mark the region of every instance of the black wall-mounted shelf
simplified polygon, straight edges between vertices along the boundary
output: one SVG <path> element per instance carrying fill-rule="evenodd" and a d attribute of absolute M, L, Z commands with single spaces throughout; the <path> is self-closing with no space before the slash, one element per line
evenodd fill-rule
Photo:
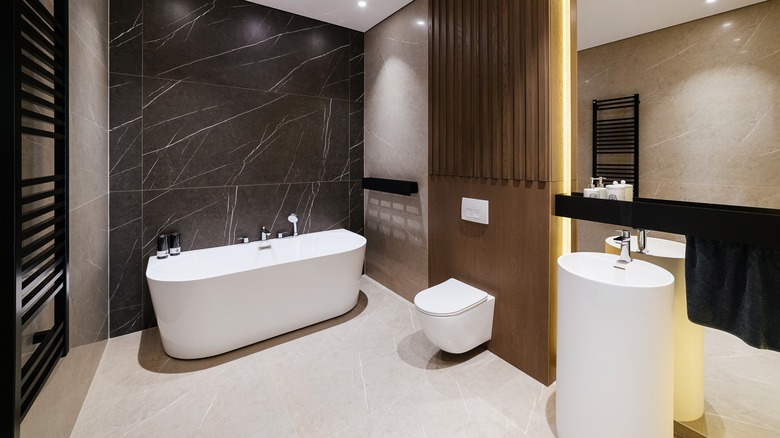
<path fill-rule="evenodd" d="M 363 189 L 379 191 L 408 196 L 419 192 L 418 183 L 413 181 L 409 181 L 378 178 L 368 177 L 362 179 Z"/>
<path fill-rule="evenodd" d="M 559 194 L 555 196 L 555 215 L 558 216 L 635 228 L 693 236 L 780 249 L 780 210 L 715 204 L 640 198 L 634 198 L 633 202 L 588 198 L 584 197 L 580 192 L 570 195 Z"/>

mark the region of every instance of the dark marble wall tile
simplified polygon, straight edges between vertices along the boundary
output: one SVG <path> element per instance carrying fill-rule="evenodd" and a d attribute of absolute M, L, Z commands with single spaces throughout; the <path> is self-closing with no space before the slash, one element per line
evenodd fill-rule
<path fill-rule="evenodd" d="M 117 63 L 111 78 L 110 162 L 111 220 L 111 337 L 156 326 L 156 320 L 144 272 L 149 257 L 154 256 L 157 234 L 180 231 L 183 251 L 232 244 L 239 236 L 257 240 L 264 225 L 275 233 L 293 231 L 287 216 L 296 212 L 300 234 L 338 228 L 362 231 L 363 111 L 362 97 L 363 34 L 240 0 L 179 0 L 173 3 L 160 0 L 112 1 L 112 59 Z"/>
<path fill-rule="evenodd" d="M 110 312 L 110 319 L 111 323 L 109 337 L 116 337 L 143 330 L 143 307 L 140 303 L 139 305 L 115 310 Z"/>
<path fill-rule="evenodd" d="M 364 33 L 351 31 L 350 36 L 350 60 L 349 65 L 350 87 L 350 100 L 354 102 L 364 102 Z"/>
<path fill-rule="evenodd" d="M 349 171 L 349 141 L 348 136 L 349 102 L 200 84 L 149 79 L 144 82 L 144 120 L 143 185 L 145 189 L 165 189 L 173 187 L 224 186 L 264 183 L 326 181 L 346 179 Z"/>
<path fill-rule="evenodd" d="M 142 223 L 142 194 L 139 190 L 132 192 L 120 192 L 112 193 L 109 203 L 110 237 L 110 252 L 111 256 L 109 274 L 109 306 L 111 312 L 142 304 L 142 290 L 144 278 L 145 266 L 141 257 L 142 243 L 141 239 Z"/>
<path fill-rule="evenodd" d="M 143 25 L 142 0 L 116 0 L 111 2 L 109 10 L 109 68 L 110 72 L 138 75 L 142 75 L 142 35 Z"/>
<path fill-rule="evenodd" d="M 121 75 L 111 73 L 110 79 L 109 153 L 109 186 L 111 191 L 136 190 L 141 190 L 141 165 L 142 143 L 142 78 L 138 76 Z"/>
<path fill-rule="evenodd" d="M 350 180 L 361 180 L 364 176 L 364 103 L 360 102 L 350 102 L 350 114 L 349 118 L 350 128 Z"/>
<path fill-rule="evenodd" d="M 349 225 L 349 230 L 362 235 L 364 232 L 364 193 L 361 180 L 350 181 L 350 202 Z"/>
<path fill-rule="evenodd" d="M 230 221 L 235 205 L 235 188 L 220 187 L 216 188 L 180 189 L 162 191 L 152 190 L 143 191 L 143 225 L 142 238 L 144 259 L 156 254 L 156 237 L 161 234 L 168 234 L 175 231 L 181 233 L 182 250 L 197 249 L 232 244 L 233 242 L 229 233 L 231 225 Z"/>
<path fill-rule="evenodd" d="M 349 30 L 347 29 L 240 0 L 209 1 L 205 0 L 182 0 L 171 2 L 144 0 L 144 36 L 143 67 L 145 76 L 174 79 L 186 79 L 199 82 L 349 100 Z"/>

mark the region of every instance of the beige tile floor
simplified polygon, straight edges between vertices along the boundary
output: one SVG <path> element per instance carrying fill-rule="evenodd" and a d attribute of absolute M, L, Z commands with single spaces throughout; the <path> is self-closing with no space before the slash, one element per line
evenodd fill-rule
<path fill-rule="evenodd" d="M 774 351 L 757 349 L 749 346 L 735 336 L 722 331 L 705 328 L 705 337 L 704 390 L 705 406 L 704 415 L 698 420 L 683 424 L 709 438 L 780 438 L 780 353 Z"/>
<path fill-rule="evenodd" d="M 546 387 L 483 348 L 459 357 L 440 352 L 428 342 L 413 319 L 412 305 L 368 277 L 363 277 L 359 306 L 340 318 L 213 358 L 191 361 L 173 360 L 164 353 L 156 329 L 110 339 L 71 437 L 273 437 L 490 437 L 555 437 L 554 414 L 554 386 Z M 751 348 L 730 334 L 705 328 L 705 416 L 684 425 L 710 438 L 780 438 L 780 353 Z"/>
<path fill-rule="evenodd" d="M 554 387 L 544 386 L 483 348 L 459 357 L 443 353 L 428 342 L 414 321 L 411 304 L 367 277 L 363 277 L 359 306 L 341 318 L 213 358 L 193 361 L 174 360 L 164 354 L 156 329 L 110 339 L 71 437 L 99 437 L 336 437 L 554 437 Z"/>

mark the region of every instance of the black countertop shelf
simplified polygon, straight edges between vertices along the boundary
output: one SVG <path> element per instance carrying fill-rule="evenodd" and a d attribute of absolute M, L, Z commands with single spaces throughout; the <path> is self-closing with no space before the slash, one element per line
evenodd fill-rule
<path fill-rule="evenodd" d="M 780 249 L 780 210 L 737 206 L 641 198 L 634 198 L 633 202 L 588 198 L 584 197 L 582 193 L 574 193 L 570 195 L 561 194 L 555 195 L 555 215 L 558 216 L 635 228 L 693 236 Z"/>
<path fill-rule="evenodd" d="M 363 189 L 379 191 L 401 195 L 410 196 L 415 193 L 419 193 L 418 182 L 399 180 L 367 177 L 362 179 Z"/>

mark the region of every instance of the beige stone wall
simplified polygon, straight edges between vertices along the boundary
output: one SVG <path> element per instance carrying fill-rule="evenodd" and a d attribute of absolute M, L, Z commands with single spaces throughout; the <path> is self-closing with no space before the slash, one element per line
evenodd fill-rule
<path fill-rule="evenodd" d="M 79 0 L 69 2 L 70 36 L 70 85 L 69 89 L 70 105 L 69 131 L 70 137 L 70 250 L 71 346 L 74 347 L 106 339 L 108 335 L 107 307 L 108 291 L 108 0 Z"/>
<path fill-rule="evenodd" d="M 780 208 L 780 0 L 770 0 L 752 6 L 578 52 L 578 136 L 579 146 L 578 191 L 587 186 L 591 172 L 592 100 L 640 94 L 640 197 L 774 208 Z M 578 250 L 603 251 L 603 238 L 614 234 L 614 227 L 581 222 L 578 226 Z"/>
<path fill-rule="evenodd" d="M 365 235 L 368 241 L 366 255 L 366 274 L 409 300 L 428 285 L 428 26 L 428 0 L 415 0 L 389 18 L 368 31 L 365 36 L 365 176 L 418 181 L 420 192 L 410 197 L 367 190 L 365 194 Z"/>
<path fill-rule="evenodd" d="M 68 437 L 75 423 L 96 371 L 108 337 L 107 305 L 108 295 L 108 130 L 108 0 L 71 0 L 69 4 L 69 148 L 69 184 L 70 244 L 69 265 L 70 323 L 69 331 L 70 351 L 67 357 L 61 359 L 22 423 L 21 437 Z M 34 155 L 45 157 L 40 166 L 51 166 L 51 154 L 34 151 Z M 35 145 L 32 149 L 49 149 L 51 145 Z"/>

